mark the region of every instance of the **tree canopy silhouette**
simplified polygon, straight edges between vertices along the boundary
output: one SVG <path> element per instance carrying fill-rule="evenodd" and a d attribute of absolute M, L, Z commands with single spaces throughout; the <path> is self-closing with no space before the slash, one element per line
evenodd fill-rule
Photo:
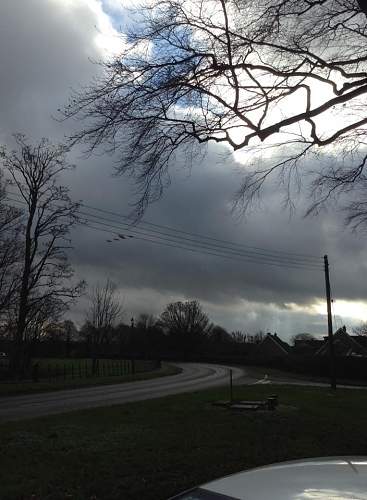
<path fill-rule="evenodd" d="M 195 301 L 180 302 L 180 301 L 168 304 L 162 313 L 159 321 L 160 325 L 171 333 L 183 336 L 192 336 L 206 334 L 209 332 L 212 326 L 208 317 L 203 311 L 199 302 Z"/>

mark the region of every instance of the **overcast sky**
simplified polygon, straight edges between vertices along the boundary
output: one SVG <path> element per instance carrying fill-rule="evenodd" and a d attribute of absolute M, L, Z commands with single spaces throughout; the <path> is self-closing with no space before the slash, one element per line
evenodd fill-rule
<path fill-rule="evenodd" d="M 198 299 L 213 321 L 230 330 L 240 330 L 251 333 L 258 330 L 275 331 L 285 339 L 298 332 L 326 333 L 326 306 L 324 300 L 324 277 L 321 271 L 293 270 L 229 260 L 149 243 L 135 239 L 116 241 L 107 233 L 80 227 L 72 233 L 74 249 L 70 258 L 78 276 L 92 285 L 109 277 L 116 283 L 124 300 L 125 320 L 144 312 L 159 314 L 167 303 L 175 300 Z M 5 0 L 0 3 L 0 143 L 11 145 L 12 132 L 24 132 L 35 142 L 44 135 L 55 141 L 61 140 L 76 123 L 60 123 L 52 118 L 66 102 L 71 88 L 88 83 L 99 70 L 90 60 L 97 60 L 118 49 L 120 42 L 116 29 L 123 29 L 127 22 L 127 11 L 121 8 L 121 0 Z M 206 157 L 195 162 L 190 176 L 179 158 L 172 172 L 172 184 L 159 202 L 148 208 L 145 219 L 153 223 L 267 249 L 318 255 L 328 254 L 330 259 L 336 326 L 344 324 L 350 327 L 367 319 L 367 303 L 365 297 L 366 260 L 365 256 L 366 234 L 354 234 L 343 226 L 341 214 L 335 210 L 307 219 L 303 218 L 305 204 L 300 197 L 298 209 L 292 218 L 281 207 L 281 197 L 278 185 L 268 186 L 261 208 L 244 219 L 234 218 L 230 212 L 232 198 L 241 181 L 241 170 L 246 167 L 236 162 L 227 150 L 218 145 L 209 147 Z M 64 179 L 71 189 L 73 197 L 91 206 L 124 214 L 128 213 L 134 200 L 134 190 L 128 178 L 113 177 L 114 158 L 104 155 L 95 156 L 85 159 L 76 148 L 69 158 L 78 168 Z M 79 324 L 84 320 L 85 298 L 68 315 Z"/>

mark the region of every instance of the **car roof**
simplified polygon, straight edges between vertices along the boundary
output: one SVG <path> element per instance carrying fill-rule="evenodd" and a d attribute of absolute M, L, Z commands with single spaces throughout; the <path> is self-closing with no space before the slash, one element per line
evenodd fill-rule
<path fill-rule="evenodd" d="M 202 489 L 242 500 L 318 500 L 322 499 L 335 500 L 367 500 L 367 457 L 357 457 L 325 457 L 283 462 L 253 469 L 228 476 L 202 485 Z"/>

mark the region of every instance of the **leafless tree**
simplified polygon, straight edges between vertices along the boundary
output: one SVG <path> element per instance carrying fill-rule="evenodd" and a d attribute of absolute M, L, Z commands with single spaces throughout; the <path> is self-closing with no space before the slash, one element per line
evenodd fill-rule
<path fill-rule="evenodd" d="M 231 338 L 234 343 L 244 343 L 247 341 L 248 335 L 245 333 L 241 331 L 238 330 L 236 331 L 231 332 Z"/>
<path fill-rule="evenodd" d="M 20 236 L 22 220 L 22 211 L 11 205 L 7 197 L 6 190 L 6 182 L 2 173 L 0 170 L 0 317 L 2 322 L 4 322 L 4 318 L 7 314 L 8 310 L 12 303 L 17 289 L 19 285 L 18 266 L 22 256 L 22 249 L 20 241 Z"/>
<path fill-rule="evenodd" d="M 163 327 L 173 333 L 184 334 L 194 334 L 207 333 L 211 328 L 211 324 L 209 318 L 203 311 L 198 301 L 189 301 L 183 302 L 179 301 L 177 302 L 168 304 L 166 308 L 160 317 L 160 322 Z"/>
<path fill-rule="evenodd" d="M 104 285 L 98 284 L 93 288 L 90 297 L 90 307 L 87 313 L 87 319 L 93 327 L 97 330 L 99 338 L 97 343 L 109 343 L 109 334 L 111 329 L 119 319 L 121 319 L 123 313 L 122 300 L 117 291 L 116 285 L 109 279 L 107 279 Z"/>
<path fill-rule="evenodd" d="M 33 355 L 33 348 L 35 343 L 48 337 L 48 331 L 52 330 L 58 323 L 60 319 L 68 309 L 68 304 L 61 298 L 51 296 L 45 296 L 42 300 L 32 301 L 30 303 L 26 327 L 24 333 L 24 342 L 26 346 L 25 358 L 24 362 L 27 363 L 29 358 Z M 15 306 L 8 309 L 8 329 L 13 332 L 17 332 L 17 325 L 19 314 L 17 303 Z M 59 340 L 64 340 L 62 329 L 58 327 Z"/>
<path fill-rule="evenodd" d="M 140 313 L 137 319 L 136 326 L 137 330 L 138 329 L 146 331 L 155 326 L 157 322 L 157 318 L 155 318 L 152 314 L 144 313 Z"/>
<path fill-rule="evenodd" d="M 67 188 L 57 183 L 59 175 L 72 167 L 66 160 L 67 148 L 62 145 L 52 145 L 47 139 L 43 139 L 35 146 L 28 144 L 27 139 L 21 134 L 14 135 L 18 150 L 9 151 L 4 147 L 1 156 L 3 165 L 10 176 L 15 194 L 13 195 L 22 208 L 25 219 L 21 235 L 22 249 L 22 259 L 19 271 L 20 283 L 16 298 L 14 302 L 16 313 L 14 341 L 13 365 L 15 373 L 20 377 L 24 371 L 28 357 L 27 348 L 27 340 L 36 323 L 45 322 L 45 315 L 54 318 L 82 293 L 84 282 L 72 283 L 73 271 L 68 262 L 67 251 L 70 247 L 68 236 L 71 227 L 78 222 L 78 204 L 71 201 Z"/>
<path fill-rule="evenodd" d="M 96 371 L 98 345 L 111 343 L 114 327 L 117 321 L 122 319 L 123 312 L 122 299 L 118 292 L 115 284 L 108 278 L 104 285 L 98 284 L 93 288 L 89 298 L 90 300 L 90 306 L 87 315 L 87 321 L 90 326 L 90 340 L 92 349 L 93 367 L 93 372 Z"/>
<path fill-rule="evenodd" d="M 200 146 L 212 142 L 227 144 L 233 151 L 243 151 L 247 164 L 245 176 L 235 198 L 237 205 L 245 210 L 260 194 L 265 181 L 274 174 L 285 185 L 285 201 L 292 203 L 291 192 L 300 188 L 300 180 L 306 178 L 312 194 L 309 211 L 316 211 L 327 200 L 342 193 L 354 193 L 354 200 L 366 200 L 366 184 L 365 165 L 367 158 L 366 140 L 367 44 L 366 2 L 359 0 L 213 0 L 209 6 L 204 0 L 154 0 L 139 12 L 139 20 L 122 40 L 122 54 L 103 64 L 105 74 L 87 87 L 75 92 L 62 112 L 64 117 L 84 118 L 86 125 L 70 140 L 85 143 L 90 152 L 104 144 L 108 151 L 121 151 L 120 173 L 128 172 L 135 180 L 141 193 L 138 209 L 141 213 L 149 202 L 158 198 L 169 181 L 169 167 L 174 161 L 176 152 L 185 151 L 191 163 Z M 353 220 L 357 224 L 361 211 L 366 214 L 367 200 Z"/>
<path fill-rule="evenodd" d="M 200 344 L 201 339 L 206 337 L 211 331 L 212 325 L 208 317 L 202 309 L 200 303 L 195 301 L 177 302 L 168 304 L 166 308 L 160 316 L 159 325 L 171 335 L 175 341 L 176 348 L 181 350 L 185 358 L 191 355 L 197 345 Z"/>

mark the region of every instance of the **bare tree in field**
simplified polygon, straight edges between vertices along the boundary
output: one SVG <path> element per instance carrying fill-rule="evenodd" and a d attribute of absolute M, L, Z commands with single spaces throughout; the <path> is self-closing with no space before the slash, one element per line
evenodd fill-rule
<path fill-rule="evenodd" d="M 206 313 L 203 311 L 199 302 L 195 301 L 177 302 L 168 304 L 166 308 L 160 316 L 159 322 L 160 326 L 170 334 L 176 341 L 176 346 L 182 349 L 185 358 L 191 354 L 194 350 L 196 345 L 200 343 L 201 338 L 206 337 L 212 329 L 212 325 Z"/>
<path fill-rule="evenodd" d="M 71 168 L 66 159 L 67 149 L 62 145 L 52 145 L 47 139 L 43 139 L 35 146 L 29 144 L 23 135 L 16 133 L 15 138 L 18 149 L 10 152 L 4 148 L 1 155 L 3 165 L 11 179 L 15 198 L 22 208 L 25 219 L 21 235 L 22 259 L 19 267 L 20 283 L 15 302 L 15 331 L 14 335 L 15 347 L 13 355 L 13 367 L 16 374 L 22 376 L 28 360 L 28 348 L 27 339 L 37 319 L 43 319 L 48 315 L 53 318 L 79 296 L 84 286 L 82 282 L 72 284 L 73 271 L 68 262 L 66 250 L 70 248 L 69 234 L 71 227 L 78 222 L 78 204 L 71 201 L 67 188 L 58 184 L 58 178 L 61 173 Z"/>
<path fill-rule="evenodd" d="M 90 301 L 90 306 L 87 315 L 87 321 L 90 326 L 93 364 L 93 372 L 96 372 L 97 352 L 98 346 L 102 344 L 110 344 L 113 332 L 113 328 L 118 320 L 122 319 L 123 311 L 122 300 L 116 289 L 116 285 L 108 278 L 104 285 L 98 284 L 93 288 L 89 297 Z"/>
<path fill-rule="evenodd" d="M 274 175 L 284 184 L 286 200 L 291 203 L 292 189 L 299 189 L 301 180 L 305 178 L 311 187 L 312 199 L 309 210 L 316 210 L 331 197 L 346 193 L 354 195 L 349 214 L 352 223 L 366 222 L 367 206 L 365 165 L 367 158 L 366 138 L 367 54 L 367 4 L 361 0 L 214 0 L 209 4 L 203 0 L 154 0 L 139 12 L 139 16 L 126 36 L 122 36 L 121 54 L 104 64 L 104 74 L 87 87 L 75 92 L 63 112 L 65 117 L 85 118 L 85 126 L 70 140 L 86 143 L 89 152 L 103 145 L 109 150 L 121 152 L 120 173 L 128 172 L 135 180 L 141 193 L 138 209 L 141 213 L 149 202 L 158 198 L 169 181 L 169 167 L 175 162 L 175 152 L 187 152 L 187 161 L 195 162 L 195 153 L 203 152 L 199 146 L 212 142 L 225 144 L 233 151 L 242 151 L 247 164 L 242 185 L 238 189 L 236 201 L 244 209 L 260 194 L 264 182 Z"/>

